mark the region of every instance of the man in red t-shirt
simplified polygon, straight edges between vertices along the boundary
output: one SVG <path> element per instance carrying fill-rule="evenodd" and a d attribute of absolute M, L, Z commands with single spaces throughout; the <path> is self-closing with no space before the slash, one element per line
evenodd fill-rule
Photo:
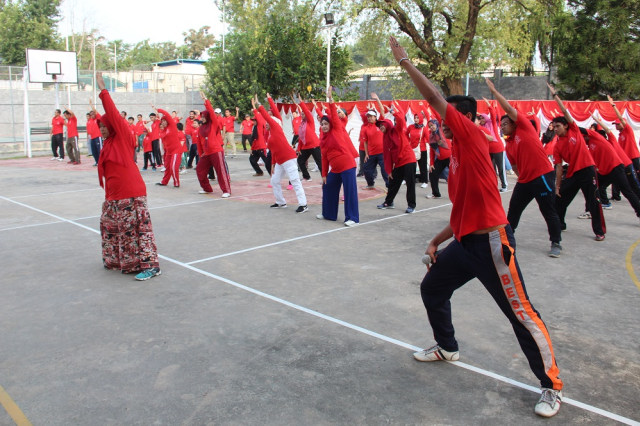
<path fill-rule="evenodd" d="M 56 109 L 53 116 L 51 123 L 52 127 L 50 132 L 51 138 L 51 146 L 53 154 L 52 160 L 64 161 L 64 149 L 63 132 L 65 121 L 61 114 L 61 109 Z"/>
<path fill-rule="evenodd" d="M 562 230 L 566 229 L 565 219 L 567 208 L 576 195 L 578 191 L 582 191 L 586 201 L 586 205 L 591 215 L 591 222 L 596 241 L 601 241 L 605 239 L 606 227 L 602 207 L 596 196 L 597 192 L 597 181 L 595 164 L 578 127 L 552 86 L 548 85 L 552 94 L 564 116 L 555 117 L 552 121 L 557 136 L 557 140 L 553 154 L 556 171 L 556 191 L 557 198 L 556 207 L 561 223 Z M 563 180 L 563 162 L 569 163 L 566 174 Z"/>
<path fill-rule="evenodd" d="M 418 361 L 459 360 L 459 352 L 452 322 L 450 300 L 454 291 L 473 278 L 478 278 L 494 299 L 510 322 L 531 369 L 541 383 L 542 395 L 535 407 L 536 414 L 546 417 L 554 416 L 560 408 L 563 384 L 560 378 L 547 328 L 528 298 L 521 272 L 517 262 L 513 232 L 507 222 L 490 157 L 486 136 L 474 123 L 476 112 L 476 99 L 465 96 L 452 96 L 445 100 L 434 85 L 409 61 L 405 50 L 394 37 L 390 37 L 391 50 L 400 67 L 407 72 L 420 92 L 443 120 L 444 137 L 452 138 L 452 151 L 448 186 L 452 205 L 450 222 L 428 245 L 426 252 L 432 263 L 421 285 L 422 299 L 437 343 L 432 347 L 413 354 Z M 452 237 L 453 241 L 438 254 L 438 247 Z"/>
<path fill-rule="evenodd" d="M 74 164 L 76 165 L 81 163 L 81 159 L 79 151 L 78 141 L 77 118 L 75 114 L 67 107 L 65 109 L 63 114 L 66 120 L 67 132 L 67 141 L 66 146 L 67 154 L 70 159 L 69 164 Z"/>
<path fill-rule="evenodd" d="M 253 132 L 253 128 L 254 124 L 249 114 L 245 114 L 245 119 L 241 123 L 242 131 L 241 142 L 243 147 L 243 151 L 247 153 L 247 141 L 249 144 L 250 149 L 252 142 L 251 137 Z"/>
<path fill-rule="evenodd" d="M 234 124 L 236 119 L 239 114 L 239 109 L 240 108 L 236 107 L 236 115 L 232 117 L 230 109 L 225 109 L 224 116 L 222 119 L 223 127 L 224 131 L 223 136 L 223 146 L 226 148 L 229 144 L 232 149 L 232 156 L 236 156 L 235 130 Z"/>
<path fill-rule="evenodd" d="M 634 170 L 636 174 L 636 180 L 640 181 L 640 152 L 634 132 L 630 125 L 626 121 L 610 96 L 608 96 L 609 103 L 613 108 L 619 120 L 613 123 L 616 129 L 619 133 L 618 138 L 618 142 L 628 157 L 631 159 Z M 612 193 L 612 198 L 619 201 L 620 199 L 620 190 L 614 185 Z"/>
<path fill-rule="evenodd" d="M 145 128 L 146 121 L 143 120 L 142 114 L 137 114 L 137 120 L 135 124 L 135 133 L 137 140 L 137 146 L 136 151 L 139 152 L 143 147 L 143 143 L 145 135 L 146 127 Z"/>
<path fill-rule="evenodd" d="M 494 97 L 500 104 L 506 113 L 500 120 L 501 129 L 504 135 L 508 137 L 506 144 L 506 154 L 518 178 L 510 200 L 507 219 L 515 232 L 523 211 L 531 201 L 535 199 L 546 222 L 551 243 L 549 256 L 556 258 L 561 255 L 561 223 L 555 207 L 555 172 L 545 152 L 536 130 L 526 114 L 514 108 L 496 89 L 490 80 L 486 78 L 486 83 Z"/>
<path fill-rule="evenodd" d="M 362 125 L 359 139 L 363 146 L 365 154 L 362 170 L 368 186 L 362 188 L 370 190 L 375 188 L 375 179 L 378 165 L 386 187 L 390 186 L 388 176 L 384 166 L 383 151 L 383 134 L 377 126 L 377 114 L 375 110 L 369 110 L 366 114 L 366 122 Z M 384 111 L 379 112 L 382 115 Z"/>

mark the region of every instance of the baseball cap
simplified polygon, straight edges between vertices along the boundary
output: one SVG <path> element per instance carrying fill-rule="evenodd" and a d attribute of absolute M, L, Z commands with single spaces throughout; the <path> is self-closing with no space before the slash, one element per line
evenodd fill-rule
<path fill-rule="evenodd" d="M 612 122 L 613 125 L 620 124 L 622 123 L 618 120 L 616 120 Z"/>
<path fill-rule="evenodd" d="M 222 113 L 221 112 L 221 109 L 219 108 L 217 108 L 213 111 L 218 114 Z"/>
<path fill-rule="evenodd" d="M 377 117 L 377 115 L 376 111 L 370 110 L 365 114 L 368 115 L 369 115 Z"/>

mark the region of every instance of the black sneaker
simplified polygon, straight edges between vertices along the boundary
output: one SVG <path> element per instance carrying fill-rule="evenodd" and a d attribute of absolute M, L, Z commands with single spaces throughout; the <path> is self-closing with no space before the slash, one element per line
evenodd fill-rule
<path fill-rule="evenodd" d="M 280 204 L 274 203 L 274 204 L 269 207 L 272 208 L 286 208 L 287 206 L 287 204 Z"/>
<path fill-rule="evenodd" d="M 385 202 L 377 206 L 378 209 L 393 209 L 395 208 L 392 202 L 389 204 Z"/>
<path fill-rule="evenodd" d="M 299 206 L 296 210 L 296 213 L 302 213 L 308 211 L 308 209 L 307 205 L 303 206 Z"/>
<path fill-rule="evenodd" d="M 167 184 L 164 184 L 160 182 L 156 183 L 156 185 L 161 186 L 167 186 Z"/>

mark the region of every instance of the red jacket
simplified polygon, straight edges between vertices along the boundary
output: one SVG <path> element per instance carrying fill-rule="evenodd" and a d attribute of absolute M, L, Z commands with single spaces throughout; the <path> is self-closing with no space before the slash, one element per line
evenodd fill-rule
<path fill-rule="evenodd" d="M 165 133 L 162 137 L 163 142 L 165 149 L 165 154 L 170 155 L 181 154 L 184 150 L 180 142 L 180 138 L 179 131 L 176 124 L 175 120 L 171 118 L 167 111 L 161 109 L 157 109 L 163 116 L 162 120 L 167 121 L 167 127 L 164 129 Z"/>
<path fill-rule="evenodd" d="M 200 126 L 199 131 L 201 142 L 203 149 L 203 155 L 208 155 L 219 152 L 223 152 L 221 131 L 222 129 L 222 123 L 218 119 L 209 100 L 205 100 L 205 106 L 206 110 L 200 115 L 206 119 L 206 123 L 204 123 Z"/>
<path fill-rule="evenodd" d="M 272 164 L 281 164 L 297 157 L 295 152 L 288 142 L 284 133 L 284 132 L 280 126 L 269 114 L 262 105 L 258 109 L 258 111 L 269 124 L 270 128 L 269 137 L 267 144 L 272 156 Z"/>
<path fill-rule="evenodd" d="M 303 150 L 312 149 L 320 145 L 320 141 L 316 133 L 315 126 L 315 122 L 312 113 L 304 103 L 300 103 L 305 119 L 305 124 L 301 123 L 300 127 L 305 131 L 299 135 L 298 149 Z"/>
<path fill-rule="evenodd" d="M 404 111 L 399 109 L 393 113 L 395 120 L 395 125 L 389 120 L 384 120 L 385 124 L 385 130 L 383 138 L 383 153 L 385 169 L 389 175 L 394 169 L 412 163 L 416 162 L 415 156 L 409 142 L 404 130 L 406 126 L 405 115 Z"/>
<path fill-rule="evenodd" d="M 253 109 L 253 113 L 257 123 L 257 139 L 254 140 L 251 146 L 252 151 L 259 150 L 267 148 L 265 137 L 265 120 L 257 109 Z"/>
<path fill-rule="evenodd" d="M 109 136 L 103 143 L 98 166 L 98 172 L 100 184 L 105 190 L 105 199 L 110 200 L 118 200 L 137 197 L 146 196 L 146 186 L 133 159 L 134 148 L 132 135 L 128 122 L 121 117 L 107 90 L 101 90 L 100 96 L 105 112 L 100 118 L 100 122 L 109 129 Z"/>
<path fill-rule="evenodd" d="M 350 140 L 345 140 L 344 135 L 344 124 L 337 114 L 337 110 L 334 103 L 329 103 L 329 118 L 331 127 L 328 133 L 322 133 L 322 139 L 320 144 L 321 152 L 322 169 L 321 173 L 323 177 L 327 176 L 330 167 L 332 173 L 339 173 L 356 167 L 355 157 L 359 156 Z"/>

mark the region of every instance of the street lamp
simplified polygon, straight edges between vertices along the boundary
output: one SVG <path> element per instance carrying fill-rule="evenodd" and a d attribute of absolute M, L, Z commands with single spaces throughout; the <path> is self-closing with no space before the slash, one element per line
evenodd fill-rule
<path fill-rule="evenodd" d="M 331 29 L 335 24 L 334 18 L 332 13 L 324 13 L 325 25 L 326 30 L 327 28 L 327 69 L 326 73 L 327 77 L 326 90 L 327 96 L 326 100 L 329 101 L 329 97 L 328 93 L 330 86 L 330 74 L 331 52 Z"/>

